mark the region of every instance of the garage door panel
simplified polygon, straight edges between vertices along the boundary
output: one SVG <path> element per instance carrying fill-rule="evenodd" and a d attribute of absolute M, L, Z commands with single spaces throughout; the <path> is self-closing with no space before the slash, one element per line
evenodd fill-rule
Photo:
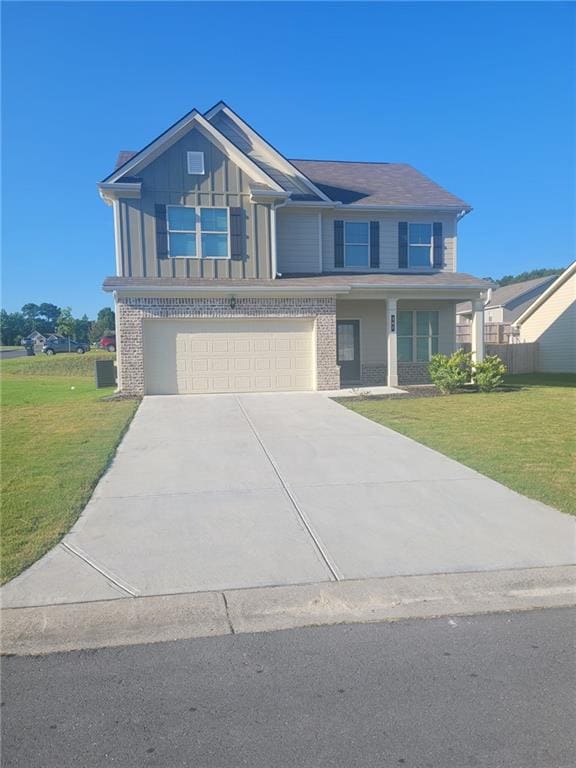
<path fill-rule="evenodd" d="M 313 321 L 305 319 L 240 319 L 236 320 L 146 320 L 144 324 L 144 351 L 145 385 L 147 394 L 183 394 L 188 393 L 305 390 L 313 389 Z"/>

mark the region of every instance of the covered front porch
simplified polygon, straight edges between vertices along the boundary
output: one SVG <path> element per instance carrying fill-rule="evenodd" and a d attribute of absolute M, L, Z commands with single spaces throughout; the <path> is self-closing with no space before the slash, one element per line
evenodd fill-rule
<path fill-rule="evenodd" d="M 336 298 L 337 363 L 340 369 L 340 387 L 397 386 L 429 383 L 428 366 L 431 356 L 437 353 L 450 355 L 457 349 L 455 308 L 460 299 L 434 294 L 428 290 L 425 298 L 409 295 L 376 295 L 372 292 L 353 292 Z M 481 360 L 484 354 L 483 333 L 483 303 L 478 297 L 473 300 L 472 349 L 474 359 Z"/>

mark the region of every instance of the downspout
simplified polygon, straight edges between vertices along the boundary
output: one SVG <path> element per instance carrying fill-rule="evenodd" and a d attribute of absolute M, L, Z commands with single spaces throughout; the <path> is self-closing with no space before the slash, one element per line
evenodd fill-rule
<path fill-rule="evenodd" d="M 113 293 L 115 316 L 115 329 L 116 351 L 116 369 L 117 383 L 116 392 L 122 392 L 122 380 L 121 353 L 122 340 L 120 331 L 121 331 L 120 325 L 118 295 L 116 290 Z"/>
<path fill-rule="evenodd" d="M 288 197 L 279 202 L 272 203 L 270 212 L 271 218 L 271 228 L 272 232 L 271 243 L 271 263 L 272 279 L 275 279 L 280 276 L 277 270 L 277 239 L 276 216 L 276 209 L 285 206 L 289 199 Z"/>

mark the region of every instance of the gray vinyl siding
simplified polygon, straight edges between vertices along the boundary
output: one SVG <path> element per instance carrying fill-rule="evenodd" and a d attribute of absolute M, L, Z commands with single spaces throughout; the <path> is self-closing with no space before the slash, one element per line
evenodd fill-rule
<path fill-rule="evenodd" d="M 142 181 L 142 199 L 124 199 L 119 202 L 119 228 L 120 232 L 122 276 L 141 277 L 267 278 L 271 278 L 271 238 L 269 205 L 250 203 L 249 177 L 212 143 L 194 129 L 141 171 L 138 176 Z M 239 207 L 244 211 L 245 256 L 243 260 L 215 259 L 157 258 L 156 249 L 155 204 L 196 206 Z M 206 173 L 202 176 L 187 174 L 186 151 L 204 151 Z"/>
<path fill-rule="evenodd" d="M 379 269 L 363 268 L 354 268 L 354 272 L 389 272 L 398 271 L 398 221 L 405 221 L 415 223 L 425 223 L 442 222 L 443 226 L 444 250 L 444 263 L 442 271 L 456 272 L 457 227 L 455 215 L 442 213 L 406 213 L 369 211 L 365 212 L 345 210 L 325 211 L 323 215 L 323 230 L 322 234 L 323 252 L 323 271 L 328 272 L 336 271 L 334 265 L 334 220 L 355 221 L 380 221 L 380 265 Z"/>
<path fill-rule="evenodd" d="M 387 361 L 387 341 L 386 304 L 385 300 L 369 300 L 337 299 L 337 319 L 356 319 L 360 321 L 360 359 L 361 365 L 384 365 Z M 410 310 L 431 311 L 437 310 L 439 314 L 439 353 L 450 354 L 456 349 L 455 302 L 451 301 L 433 301 L 399 300 L 397 307 L 397 311 Z"/>
<path fill-rule="evenodd" d="M 320 235 L 321 236 L 319 216 L 318 211 L 301 209 L 283 208 L 277 210 L 276 216 L 277 236 L 277 263 L 278 271 L 283 274 L 298 274 L 321 273 Z"/>

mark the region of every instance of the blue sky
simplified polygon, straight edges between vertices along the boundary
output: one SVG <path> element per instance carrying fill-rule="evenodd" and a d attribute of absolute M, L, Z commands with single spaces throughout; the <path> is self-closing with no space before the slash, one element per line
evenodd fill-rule
<path fill-rule="evenodd" d="M 49 301 L 92 316 L 110 300 L 99 288 L 114 268 L 112 213 L 97 195 L 95 183 L 111 170 L 118 149 L 139 149 L 194 106 L 203 110 L 223 98 L 288 157 L 408 162 L 475 207 L 460 225 L 459 270 L 498 277 L 538 267 L 565 265 L 574 259 L 574 7 L 567 3 L 239 3 L 5 2 L 3 6 L 3 305 L 12 312 L 27 301 Z"/>

